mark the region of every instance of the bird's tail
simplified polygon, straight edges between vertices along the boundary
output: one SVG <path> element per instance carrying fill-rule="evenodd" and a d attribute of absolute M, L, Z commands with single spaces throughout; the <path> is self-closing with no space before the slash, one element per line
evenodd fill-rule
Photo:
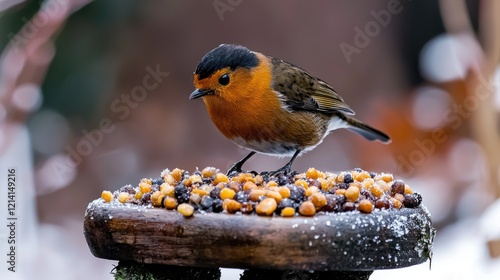
<path fill-rule="evenodd" d="M 348 117 L 343 114 L 338 114 L 337 116 L 348 124 L 347 129 L 358 134 L 362 136 L 368 140 L 373 141 L 378 140 L 386 144 L 390 143 L 391 141 L 390 137 L 384 133 L 376 129 L 371 127 L 360 121 L 351 117 Z"/>

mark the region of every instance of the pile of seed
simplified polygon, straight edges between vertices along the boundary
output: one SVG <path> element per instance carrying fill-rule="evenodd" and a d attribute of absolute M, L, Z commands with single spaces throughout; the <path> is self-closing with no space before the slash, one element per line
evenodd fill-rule
<path fill-rule="evenodd" d="M 249 214 L 254 213 L 264 216 L 279 215 L 285 217 L 291 217 L 299 214 L 303 216 L 312 216 L 318 213 L 357 211 L 368 214 L 379 209 L 399 209 L 404 207 L 413 208 L 418 207 L 421 203 L 422 197 L 401 180 L 394 180 L 393 174 L 368 172 L 358 168 L 338 174 L 318 171 L 314 168 L 310 168 L 304 173 L 293 172 L 288 175 L 276 175 L 232 172 L 229 177 L 213 167 L 208 167 L 200 171 L 195 171 L 192 175 L 188 172 L 177 168 L 171 171 L 167 169 L 162 172 L 160 177 L 151 179 L 145 178 L 141 179 L 137 187 L 127 185 L 112 193 L 108 191 L 103 191 L 101 197 L 105 202 L 130 203 L 144 205 L 151 205 L 177 211 L 187 217 L 192 216 L 195 211 L 204 212 L 220 212 Z"/>

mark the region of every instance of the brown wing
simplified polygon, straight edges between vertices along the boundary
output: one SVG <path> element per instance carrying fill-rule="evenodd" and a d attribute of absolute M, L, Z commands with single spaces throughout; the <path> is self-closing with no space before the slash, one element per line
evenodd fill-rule
<path fill-rule="evenodd" d="M 306 71 L 299 67 L 284 61 L 273 58 L 270 58 L 273 68 L 273 89 L 281 94 L 281 100 L 287 107 L 293 110 L 303 110 L 327 113 L 341 112 L 353 115 L 354 113 L 332 87 L 325 82 L 312 76 Z"/>

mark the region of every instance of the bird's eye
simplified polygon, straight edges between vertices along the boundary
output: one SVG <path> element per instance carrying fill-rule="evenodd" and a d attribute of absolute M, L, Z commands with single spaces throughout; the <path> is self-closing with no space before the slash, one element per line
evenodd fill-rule
<path fill-rule="evenodd" d="M 219 84 L 224 86 L 228 84 L 230 80 L 230 79 L 228 74 L 226 74 L 222 75 L 219 79 Z"/>

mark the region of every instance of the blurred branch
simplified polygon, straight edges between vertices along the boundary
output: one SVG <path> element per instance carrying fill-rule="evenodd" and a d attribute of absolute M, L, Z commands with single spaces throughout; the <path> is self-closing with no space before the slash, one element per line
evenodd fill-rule
<path fill-rule="evenodd" d="M 466 4 L 466 0 L 440 0 L 439 5 L 445 29 L 448 33 L 469 33 L 473 35 L 472 25 L 469 18 Z"/>
<path fill-rule="evenodd" d="M 498 157 L 498 150 L 500 146 L 500 139 L 498 117 L 498 113 L 494 106 L 495 91 L 491 83 L 491 78 L 500 61 L 500 19 L 498 15 L 500 12 L 500 1 L 494 0 L 484 0 L 480 2 L 479 19 L 479 36 L 483 52 L 479 62 L 480 67 L 477 69 L 471 69 L 472 73 L 466 80 L 468 97 L 481 91 L 487 91 L 488 93 L 485 99 L 480 102 L 478 108 L 472 112 L 470 121 L 472 134 L 484 152 L 488 166 L 489 180 L 492 193 L 498 198 L 500 198 L 500 157 Z M 441 13 L 446 30 L 450 33 L 464 32 L 470 34 L 473 38 L 477 38 L 474 34 L 468 15 L 464 0 L 440 0 Z"/>
<path fill-rule="evenodd" d="M 0 13 L 1 13 L 7 10 L 12 7 L 21 3 L 25 1 L 23 0 L 0 0 Z"/>
<path fill-rule="evenodd" d="M 9 124 L 24 122 L 30 112 L 36 108 L 36 102 L 41 100 L 41 87 L 49 66 L 55 54 L 54 38 L 71 14 L 92 1 L 93 0 L 49 0 L 44 2 L 40 9 L 21 29 L 17 34 L 9 34 L 10 42 L 0 56 L 0 112 L 0 127 L 6 137 L 0 144 L 0 155 L 4 154 L 13 138 L 12 131 Z"/>

